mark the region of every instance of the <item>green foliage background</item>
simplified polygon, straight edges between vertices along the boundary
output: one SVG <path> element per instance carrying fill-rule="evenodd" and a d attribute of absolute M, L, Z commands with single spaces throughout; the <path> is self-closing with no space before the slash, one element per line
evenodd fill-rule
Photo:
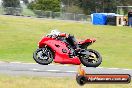
<path fill-rule="evenodd" d="M 3 7 L 20 7 L 20 1 L 18 0 L 3 0 L 3 4 L 2 2 Z"/>
<path fill-rule="evenodd" d="M 31 2 L 28 6 L 28 8 L 33 10 L 37 10 L 50 11 L 56 12 L 60 11 L 60 0 L 35 0 L 37 1 Z"/>
<path fill-rule="evenodd" d="M 64 4 L 71 9 L 72 9 L 73 6 L 77 6 L 81 8 L 83 11 L 83 13 L 88 14 L 90 14 L 94 12 L 103 12 L 110 13 L 108 12 L 112 13 L 116 13 L 117 7 L 118 6 L 131 6 L 132 4 L 132 0 L 61 0 L 63 4 Z M 125 11 L 128 12 L 128 8 L 126 8 Z M 70 9 L 66 10 L 69 11 L 69 10 Z"/>

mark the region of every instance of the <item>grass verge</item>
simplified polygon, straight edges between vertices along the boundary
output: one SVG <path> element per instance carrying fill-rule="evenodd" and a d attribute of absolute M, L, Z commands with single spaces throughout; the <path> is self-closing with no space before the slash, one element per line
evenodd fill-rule
<path fill-rule="evenodd" d="M 132 88 L 132 83 L 128 84 L 86 84 L 83 86 L 78 85 L 76 82 L 75 78 L 65 78 L 67 77 L 61 78 L 55 78 L 57 77 L 53 78 L 37 77 L 25 77 L 15 76 L 17 77 L 11 76 L 0 75 L 0 88 L 70 88 L 68 87 L 73 88 L 81 88 L 79 87 L 84 88 Z"/>

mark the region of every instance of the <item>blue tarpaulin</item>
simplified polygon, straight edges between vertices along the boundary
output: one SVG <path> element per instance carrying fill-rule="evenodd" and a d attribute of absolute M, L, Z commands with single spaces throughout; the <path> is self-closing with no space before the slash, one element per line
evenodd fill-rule
<path fill-rule="evenodd" d="M 111 13 L 93 13 L 92 15 L 91 13 L 92 23 L 92 24 L 97 25 L 107 25 L 107 17 L 110 16 L 115 16 L 119 14 Z"/>
<path fill-rule="evenodd" d="M 105 13 L 93 13 L 92 16 L 92 24 L 97 25 L 106 25 L 107 21 L 106 23 L 107 19 L 107 14 Z"/>

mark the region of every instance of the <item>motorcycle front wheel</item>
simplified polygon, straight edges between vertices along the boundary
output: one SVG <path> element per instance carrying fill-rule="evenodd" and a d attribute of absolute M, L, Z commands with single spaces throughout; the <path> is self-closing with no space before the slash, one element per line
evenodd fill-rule
<path fill-rule="evenodd" d="M 101 63 L 102 62 L 102 58 L 100 54 L 95 50 L 91 49 L 87 49 L 88 52 L 89 50 L 90 55 L 82 55 L 80 56 L 80 60 L 83 65 L 87 67 L 98 67 Z"/>
<path fill-rule="evenodd" d="M 49 48 L 45 47 L 44 48 L 40 48 L 36 50 L 33 54 L 33 59 L 39 64 L 43 65 L 47 65 L 51 63 L 52 63 L 53 59 L 53 55 L 51 50 Z"/>

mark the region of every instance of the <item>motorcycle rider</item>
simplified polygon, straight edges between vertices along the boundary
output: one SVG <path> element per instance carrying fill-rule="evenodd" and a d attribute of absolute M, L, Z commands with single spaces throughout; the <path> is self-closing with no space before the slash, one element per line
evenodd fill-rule
<path fill-rule="evenodd" d="M 57 30 L 52 30 L 50 34 L 47 35 L 59 36 L 62 37 L 66 37 L 67 40 L 74 49 L 78 48 L 78 45 L 76 40 L 74 36 L 69 34 L 63 33 Z"/>
<path fill-rule="evenodd" d="M 56 30 L 51 30 L 50 34 L 47 35 L 57 35 L 57 36 L 62 32 L 59 32 L 59 31 L 55 29 Z"/>
<path fill-rule="evenodd" d="M 74 50 L 79 50 L 80 49 L 79 47 L 78 44 L 75 38 L 73 35 L 67 34 L 66 33 L 63 33 L 57 30 L 52 30 L 51 33 L 47 35 L 52 35 L 52 36 L 60 36 L 60 37 L 65 37 L 67 42 L 71 47 L 74 48 L 72 49 L 72 53 L 74 53 Z M 73 50 L 73 49 L 75 49 Z"/>

